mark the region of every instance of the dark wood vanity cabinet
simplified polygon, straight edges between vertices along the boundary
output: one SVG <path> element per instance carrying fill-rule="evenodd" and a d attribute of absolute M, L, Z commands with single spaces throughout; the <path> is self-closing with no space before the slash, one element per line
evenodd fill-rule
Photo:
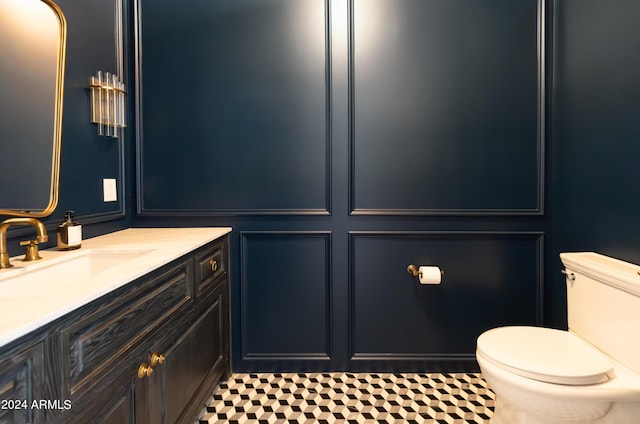
<path fill-rule="evenodd" d="M 15 365 L 7 371 L 5 361 L 0 362 L 0 395 L 4 399 L 6 395 L 1 390 L 11 390 L 25 397 L 67 399 L 70 407 L 46 411 L 43 417 L 4 420 L 0 414 L 0 423 L 73 423 L 154 424 L 193 423 L 218 382 L 230 374 L 230 340 L 228 259 L 229 239 L 226 235 L 68 315 L 50 328 L 47 336 L 45 354 L 52 357 L 43 368 L 43 347 L 39 345 L 21 353 L 23 360 L 11 359 Z M 10 370 L 16 375 L 11 381 L 30 379 L 31 383 L 16 383 L 12 386 L 5 384 Z M 42 372 L 49 384 L 42 385 L 39 379 Z M 35 391 L 30 395 L 26 392 L 27 388 Z"/>

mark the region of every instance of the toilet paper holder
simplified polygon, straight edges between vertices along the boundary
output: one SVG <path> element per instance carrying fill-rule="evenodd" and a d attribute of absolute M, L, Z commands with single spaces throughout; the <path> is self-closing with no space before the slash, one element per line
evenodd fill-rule
<path fill-rule="evenodd" d="M 411 264 L 407 267 L 407 272 L 411 274 L 415 277 L 420 277 L 420 273 L 418 267 L 415 266 L 417 265 Z M 442 270 L 441 269 L 440 273 L 443 277 L 444 274 L 444 271 Z"/>

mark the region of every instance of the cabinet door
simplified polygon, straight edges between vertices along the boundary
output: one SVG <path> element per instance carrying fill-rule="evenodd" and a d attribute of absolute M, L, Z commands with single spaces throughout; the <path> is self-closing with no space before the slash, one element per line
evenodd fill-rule
<path fill-rule="evenodd" d="M 93 424 L 133 424 L 136 422 L 135 409 L 135 400 L 134 393 L 137 393 L 135 389 L 137 383 L 134 379 L 129 381 L 123 385 L 122 390 L 113 397 L 103 408 L 91 422 Z"/>
<path fill-rule="evenodd" d="M 227 289 L 225 284 L 215 295 L 213 301 L 188 328 L 175 343 L 165 353 L 165 363 L 157 367 L 157 371 L 150 380 L 155 381 L 156 387 L 151 390 L 153 399 L 150 403 L 154 410 L 158 407 L 153 400 L 163 396 L 163 423 L 170 424 L 183 422 L 192 424 L 198 413 L 204 406 L 206 400 L 211 395 L 214 385 L 226 371 L 227 363 L 225 352 L 226 347 L 224 326 L 226 321 L 227 308 L 226 299 Z"/>
<path fill-rule="evenodd" d="M 83 390 L 72 399 L 72 409 L 65 411 L 60 421 L 67 424 L 119 424 L 152 423 L 148 415 L 149 383 L 146 379 L 139 379 L 137 375 L 137 369 L 143 355 L 139 353 L 125 358 L 119 362 L 104 376 L 98 380 L 94 385 Z"/>
<path fill-rule="evenodd" d="M 13 355 L 0 362 L 0 424 L 39 424 L 44 422 L 44 408 L 39 407 L 41 401 L 46 401 L 43 397 L 43 344 L 39 344 Z"/>

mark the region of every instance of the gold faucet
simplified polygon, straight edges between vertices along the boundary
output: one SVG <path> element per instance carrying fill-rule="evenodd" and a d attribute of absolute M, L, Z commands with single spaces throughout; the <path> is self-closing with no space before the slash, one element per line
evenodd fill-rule
<path fill-rule="evenodd" d="M 10 218 L 0 223 L 0 268 L 8 268 L 12 266 L 9 260 L 9 255 L 7 251 L 7 246 L 6 233 L 9 227 L 13 225 L 29 225 L 35 227 L 37 232 L 37 239 L 28 241 L 27 242 L 29 246 L 26 260 L 40 259 L 37 253 L 37 243 L 48 241 L 48 236 L 44 224 L 35 218 L 27 217 L 20 217 L 18 218 Z"/>

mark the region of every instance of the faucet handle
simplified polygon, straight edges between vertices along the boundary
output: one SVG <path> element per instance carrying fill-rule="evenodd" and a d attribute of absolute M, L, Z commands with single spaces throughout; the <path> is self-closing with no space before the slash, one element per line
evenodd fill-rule
<path fill-rule="evenodd" d="M 36 240 L 29 240 L 21 241 L 20 244 L 22 246 L 27 246 L 24 261 L 32 261 L 40 259 L 38 247 L 39 242 L 36 238 Z"/>

